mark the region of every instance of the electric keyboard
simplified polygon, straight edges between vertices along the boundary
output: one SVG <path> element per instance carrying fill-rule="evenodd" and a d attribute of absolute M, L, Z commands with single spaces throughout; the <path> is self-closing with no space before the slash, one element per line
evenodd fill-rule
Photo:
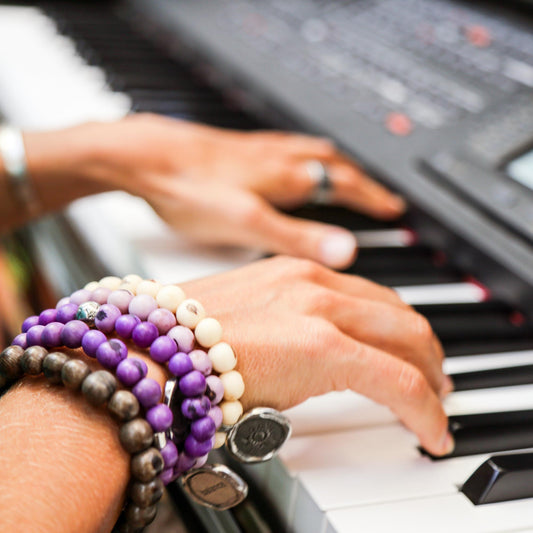
<path fill-rule="evenodd" d="M 390 172 L 399 144 L 408 139 L 407 156 L 432 146 L 427 131 L 450 135 L 462 120 L 469 122 L 507 94 L 524 93 L 528 73 L 507 67 L 488 73 L 484 81 L 492 100 L 473 83 L 457 93 L 417 71 L 425 90 L 437 84 L 430 111 L 413 115 L 410 131 L 400 136 L 382 114 L 403 88 L 389 84 L 376 95 L 362 86 L 356 112 L 375 126 L 366 139 L 333 114 L 322 125 L 320 116 L 309 116 L 309 100 L 293 106 L 278 95 L 270 124 L 249 112 L 261 110 L 269 84 L 250 92 L 254 84 L 242 81 L 246 91 L 234 89 L 235 63 L 230 76 L 204 61 L 196 69 L 175 59 L 189 57 L 193 30 L 196 26 L 195 11 L 221 27 L 237 32 L 244 9 L 258 8 L 262 17 L 279 22 L 255 40 L 249 54 L 275 51 L 287 28 L 297 20 L 307 41 L 316 44 L 326 39 L 325 17 L 301 17 L 304 9 L 326 9 L 327 3 L 311 2 L 217 2 L 180 2 L 182 20 L 167 1 L 95 4 L 46 2 L 43 11 L 30 7 L 0 6 L 0 49 L 11 53 L 0 53 L 0 109 L 9 120 L 25 128 L 63 127 L 84 120 L 111 120 L 133 111 L 149 111 L 242 130 L 285 124 L 309 131 L 330 134 L 411 200 L 413 207 L 402 222 L 377 222 L 341 209 L 308 206 L 295 214 L 344 225 L 354 231 L 361 246 L 357 262 L 348 270 L 394 287 L 403 299 L 429 318 L 446 351 L 445 369 L 455 378 L 456 390 L 445 404 L 458 445 L 452 457 L 436 461 L 419 450 L 415 437 L 400 426 L 390 411 L 348 391 L 314 398 L 288 411 L 295 432 L 276 461 L 247 467 L 244 473 L 273 507 L 284 530 L 309 533 L 405 531 L 507 532 L 533 530 L 532 491 L 523 499 L 524 489 L 508 501 L 477 506 L 460 490 L 468 478 L 485 460 L 497 453 L 533 449 L 533 308 L 530 302 L 533 286 L 533 252 L 528 232 L 482 207 L 483 203 L 436 180 L 433 173 L 444 173 L 444 163 L 432 157 L 414 169 L 403 160 L 398 167 L 404 178 Z M 167 282 L 184 280 L 245 264 L 260 255 L 254 251 L 219 252 L 187 245 L 167 229 L 143 201 L 121 193 L 110 193 L 74 203 L 63 218 L 46 220 L 34 227 L 36 252 L 59 296 L 104 273 L 123 275 L 132 271 Z M 370 2 L 376 13 L 363 9 L 365 3 L 332 2 L 328 15 L 342 27 L 341 6 L 348 5 L 352 18 L 365 20 L 367 30 L 393 32 L 398 45 L 409 43 L 392 14 L 421 21 L 430 11 L 441 21 L 447 4 L 439 1 L 435 12 L 419 0 L 408 4 L 419 9 L 401 13 L 389 2 Z M 526 62 L 530 43 L 527 30 L 512 36 L 509 47 Z M 450 57 L 461 53 L 445 41 L 425 55 L 455 64 Z M 299 76 L 316 74 L 316 57 L 299 64 L 289 53 L 284 60 L 301 69 Z M 242 522 L 232 526 L 209 515 L 213 532 L 247 530 Z M 484 43 L 487 19 L 475 20 L 468 38 Z M 490 36 L 509 35 L 509 22 L 497 21 L 490 24 Z M 389 131 L 377 151 L 369 149 L 379 128 Z M 76 236 L 91 253 L 92 265 L 78 253 Z M 448 168 L 459 163 L 450 144 Z M 206 83 L 207 79 L 224 85 L 222 94 Z M 350 45 L 360 52 L 364 32 Z M 345 45 L 349 36 L 346 31 L 335 36 Z M 206 4 L 218 12 L 210 18 L 205 14 Z M 76 234 L 64 240 L 65 224 Z M 525 189 L 520 199 L 533 204 Z M 453 95 L 456 106 L 443 106 Z M 431 168 L 431 178 L 423 174 L 421 168 Z M 530 472 L 530 464 L 524 459 L 523 471 Z M 368 67 L 368 56 L 356 56 Z M 403 90 L 416 92 L 417 86 L 405 86 Z M 383 64 L 377 74 L 391 71 Z M 437 115 L 441 106 L 448 115 Z M 383 163 L 373 159 L 382 153 Z M 499 58 L 506 50 L 494 51 Z"/>

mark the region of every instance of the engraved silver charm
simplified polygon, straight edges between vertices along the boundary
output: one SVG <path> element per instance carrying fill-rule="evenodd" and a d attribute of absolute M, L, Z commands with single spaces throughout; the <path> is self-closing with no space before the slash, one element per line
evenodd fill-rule
<path fill-rule="evenodd" d="M 269 460 L 276 454 L 291 434 L 291 428 L 289 419 L 278 411 L 270 408 L 259 407 L 245 413 L 229 432 L 226 443 L 228 451 L 240 461 L 251 463 Z"/>
<path fill-rule="evenodd" d="M 218 464 L 206 465 L 200 468 L 191 470 L 183 475 L 180 480 L 184 488 L 193 500 L 202 505 L 218 510 L 226 510 L 240 503 L 246 498 L 248 491 L 248 486 L 241 477 L 224 465 Z"/>
<path fill-rule="evenodd" d="M 91 327 L 94 326 L 94 322 L 97 314 L 99 310 L 100 306 L 97 302 L 92 301 L 88 301 L 83 303 L 79 305 L 78 310 L 76 314 L 76 319 L 84 322 Z"/>

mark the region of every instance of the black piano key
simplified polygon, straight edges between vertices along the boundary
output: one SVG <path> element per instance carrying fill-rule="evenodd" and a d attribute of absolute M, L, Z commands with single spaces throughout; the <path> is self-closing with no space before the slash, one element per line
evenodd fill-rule
<path fill-rule="evenodd" d="M 447 357 L 492 353 L 533 349 L 533 340 L 530 336 L 526 335 L 521 337 L 506 339 L 507 338 L 497 339 L 482 339 L 460 340 L 448 341 L 442 342 L 445 353 Z"/>
<path fill-rule="evenodd" d="M 380 272 L 376 273 L 368 272 L 360 275 L 383 285 L 394 287 L 448 283 L 460 282 L 461 278 L 455 270 L 447 270 L 441 269 L 439 270 L 431 270 L 419 272 Z"/>
<path fill-rule="evenodd" d="M 430 249 L 424 246 L 412 246 L 410 247 L 387 247 L 363 248 L 358 251 L 358 255 L 355 262 L 347 271 L 358 274 L 363 273 L 404 271 L 413 272 L 421 272 L 438 268 L 434 260 L 434 252 Z"/>
<path fill-rule="evenodd" d="M 454 391 L 460 391 L 489 388 L 527 384 L 533 383 L 533 365 L 520 365 L 522 366 L 506 367 L 470 372 L 454 374 L 451 375 L 454 385 Z"/>
<path fill-rule="evenodd" d="M 505 454 L 493 456 L 486 460 L 467 480 L 460 490 L 476 505 L 486 504 L 521 499 L 533 497 L 533 453 L 518 453 L 514 454 Z"/>

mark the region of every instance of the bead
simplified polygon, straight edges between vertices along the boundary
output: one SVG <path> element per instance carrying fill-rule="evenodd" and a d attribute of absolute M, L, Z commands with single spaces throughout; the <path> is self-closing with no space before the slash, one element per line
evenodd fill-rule
<path fill-rule="evenodd" d="M 187 418 L 191 420 L 197 419 L 207 415 L 211 407 L 211 403 L 206 396 L 202 396 L 198 398 L 185 398 L 181 405 L 181 411 L 183 415 Z"/>
<path fill-rule="evenodd" d="M 24 353 L 24 349 L 21 346 L 13 345 L 4 349 L 0 355 L 0 375 L 9 379 L 16 379 L 23 375 L 23 372 L 20 363 Z"/>
<path fill-rule="evenodd" d="M 96 358 L 104 368 L 115 369 L 119 363 L 127 357 L 128 350 L 124 342 L 118 339 L 112 339 L 101 344 L 96 351 Z"/>
<path fill-rule="evenodd" d="M 56 305 L 56 309 L 58 310 L 62 307 L 70 303 L 71 303 L 70 298 L 71 297 L 63 297 L 58 301 Z"/>
<path fill-rule="evenodd" d="M 160 307 L 168 310 L 175 314 L 178 307 L 185 299 L 185 294 L 183 290 L 179 287 L 175 285 L 166 285 L 161 287 L 156 296 L 156 300 L 159 306 Z"/>
<path fill-rule="evenodd" d="M 59 384 L 62 382 L 61 375 L 62 368 L 66 362 L 70 359 L 66 354 L 59 352 L 52 352 L 47 355 L 43 361 L 42 366 L 42 370 L 44 375 L 51 383 L 55 384 Z"/>
<path fill-rule="evenodd" d="M 188 355 L 193 365 L 194 369 L 200 372 L 205 376 L 209 376 L 212 371 L 212 363 L 206 352 L 202 350 L 196 349 L 198 350 L 192 350 Z"/>
<path fill-rule="evenodd" d="M 209 410 L 208 414 L 213 420 L 215 424 L 216 429 L 219 429 L 222 424 L 223 416 L 222 411 L 218 405 L 213 405 L 211 409 Z"/>
<path fill-rule="evenodd" d="M 129 391 L 123 390 L 117 390 L 111 397 L 107 405 L 108 409 L 115 418 L 121 421 L 128 421 L 138 416 L 140 409 L 140 405 L 134 394 Z"/>
<path fill-rule="evenodd" d="M 100 306 L 100 307 L 95 317 L 94 323 L 97 329 L 105 333 L 110 333 L 114 331 L 115 327 L 115 323 L 118 318 L 122 315 L 121 311 L 115 306 L 111 304 L 104 304 Z"/>
<path fill-rule="evenodd" d="M 221 447 L 225 444 L 226 440 L 226 433 L 217 431 L 215 434 L 215 441 L 213 447 L 215 449 L 217 449 Z"/>
<path fill-rule="evenodd" d="M 208 453 L 212 448 L 212 443 L 211 439 L 204 441 L 199 441 L 195 439 L 192 435 L 188 435 L 184 443 L 184 451 L 188 456 L 197 458 L 202 456 Z"/>
<path fill-rule="evenodd" d="M 81 345 L 86 355 L 90 357 L 96 357 L 97 350 L 102 343 L 107 342 L 107 338 L 105 334 L 98 330 L 89 330 L 83 335 Z"/>
<path fill-rule="evenodd" d="M 152 311 L 148 317 L 148 321 L 154 323 L 158 329 L 160 335 L 166 335 L 176 324 L 176 319 L 175 315 L 166 309 L 156 309 Z"/>
<path fill-rule="evenodd" d="M 133 330 L 141 321 L 137 316 L 129 314 L 125 314 L 118 318 L 115 323 L 115 330 L 118 335 L 124 338 L 131 338 Z"/>
<path fill-rule="evenodd" d="M 83 394 L 92 405 L 98 406 L 108 401 L 116 390 L 117 384 L 115 377 L 109 372 L 104 370 L 100 370 L 91 373 L 83 382 L 81 389 Z"/>
<path fill-rule="evenodd" d="M 177 377 L 181 377 L 186 374 L 193 370 L 193 364 L 187 353 L 179 352 L 170 358 L 168 364 L 168 368 L 171 373 Z"/>
<path fill-rule="evenodd" d="M 88 301 L 89 301 L 92 291 L 90 291 L 86 289 L 81 289 L 76 291 L 70 295 L 70 301 L 75 304 L 79 305 Z"/>
<path fill-rule="evenodd" d="M 243 379 L 240 373 L 234 370 L 224 373 L 219 376 L 223 384 L 224 388 L 224 399 L 230 401 L 238 400 L 244 393 L 245 387 Z"/>
<path fill-rule="evenodd" d="M 116 290 L 123 290 L 128 292 L 134 296 L 136 295 L 136 286 L 132 284 L 124 282 L 119 286 L 120 287 Z"/>
<path fill-rule="evenodd" d="M 241 403 L 237 400 L 233 401 L 225 401 L 220 404 L 223 416 L 223 424 L 230 426 L 234 425 L 239 419 L 243 412 L 243 408 Z"/>
<path fill-rule="evenodd" d="M 219 321 L 213 318 L 203 318 L 197 325 L 194 332 L 196 339 L 201 346 L 209 348 L 220 342 L 222 338 L 222 327 Z"/>
<path fill-rule="evenodd" d="M 195 344 L 195 340 L 194 333 L 187 327 L 178 325 L 172 328 L 166 335 L 170 337 L 175 340 L 178 346 L 178 350 L 185 353 L 189 353 L 193 349 Z"/>
<path fill-rule="evenodd" d="M 116 368 L 116 376 L 126 387 L 132 387 L 147 375 L 148 370 L 145 362 L 136 358 L 128 358 L 121 361 Z"/>
<path fill-rule="evenodd" d="M 212 438 L 216 431 L 216 427 L 212 417 L 206 416 L 196 420 L 192 422 L 190 428 L 191 434 L 196 440 L 201 442 Z"/>
<path fill-rule="evenodd" d="M 72 359 L 64 363 L 61 372 L 61 379 L 66 388 L 74 390 L 79 389 L 85 379 L 91 372 L 90 368 L 84 361 L 77 359 Z"/>
<path fill-rule="evenodd" d="M 94 326 L 94 321 L 99 310 L 100 306 L 97 302 L 93 301 L 86 301 L 79 305 L 78 310 L 76 314 L 76 319 L 82 321 L 90 326 Z"/>
<path fill-rule="evenodd" d="M 165 468 L 171 468 L 177 463 L 178 459 L 178 451 L 176 445 L 171 441 L 167 441 L 164 447 L 159 450 L 164 460 L 165 464 Z"/>
<path fill-rule="evenodd" d="M 208 354 L 212 362 L 214 370 L 219 373 L 227 372 L 235 368 L 237 360 L 233 350 L 229 344 L 225 342 L 221 342 L 216 344 L 209 349 Z"/>
<path fill-rule="evenodd" d="M 79 306 L 73 303 L 68 303 L 62 306 L 57 309 L 56 321 L 65 324 L 70 321 L 75 319 Z"/>
<path fill-rule="evenodd" d="M 158 382 L 151 378 L 143 378 L 133 387 L 132 391 L 143 407 L 148 408 L 152 407 L 159 403 L 162 393 L 161 388 Z"/>
<path fill-rule="evenodd" d="M 56 321 L 57 310 L 55 309 L 47 309 L 43 311 L 42 311 L 39 316 L 39 324 L 45 326 L 50 323 Z"/>
<path fill-rule="evenodd" d="M 124 449 L 131 454 L 140 452 L 150 447 L 153 440 L 153 431 L 149 423 L 142 418 L 136 418 L 123 424 L 120 429 L 119 434 L 119 439 Z"/>
<path fill-rule="evenodd" d="M 122 314 L 128 313 L 129 304 L 133 298 L 132 292 L 125 290 L 121 289 L 117 289 L 110 293 L 106 302 L 115 306 L 120 310 Z"/>
<path fill-rule="evenodd" d="M 137 295 L 144 295 L 142 294 L 148 295 L 155 299 L 156 296 L 161 288 L 161 284 L 155 281 L 151 280 L 143 280 L 138 283 L 136 289 Z"/>
<path fill-rule="evenodd" d="M 129 502 L 124 511 L 124 516 L 127 522 L 130 527 L 139 528 L 143 528 L 149 524 L 153 521 L 157 513 L 157 506 L 155 505 L 143 508 Z"/>
<path fill-rule="evenodd" d="M 207 315 L 202 305 L 197 301 L 193 299 L 185 299 L 178 307 L 176 311 L 176 316 L 178 323 L 192 329 Z"/>
<path fill-rule="evenodd" d="M 25 374 L 34 375 L 38 375 L 42 373 L 43 369 L 43 362 L 48 354 L 48 350 L 46 348 L 39 346 L 31 346 L 25 350 L 20 360 L 20 366 L 22 370 Z"/>
<path fill-rule="evenodd" d="M 44 326 L 39 324 L 34 326 L 30 327 L 26 334 L 26 339 L 28 346 L 41 345 L 42 333 L 44 329 Z"/>
<path fill-rule="evenodd" d="M 151 447 L 133 456 L 131 460 L 131 473 L 134 478 L 145 483 L 154 479 L 164 468 L 164 461 L 162 456 L 156 448 Z"/>
<path fill-rule="evenodd" d="M 143 321 L 147 319 L 151 312 L 158 308 L 157 303 L 153 297 L 147 294 L 140 294 L 132 298 L 128 307 L 128 312 L 139 317 Z"/>
<path fill-rule="evenodd" d="M 26 334 L 28 330 L 33 326 L 38 325 L 39 321 L 39 316 L 34 316 L 29 317 L 24 320 L 21 328 L 21 332 Z"/>
<path fill-rule="evenodd" d="M 146 411 L 146 421 L 148 422 L 155 432 L 160 432 L 165 431 L 170 428 L 172 424 L 173 418 L 172 412 L 168 406 L 163 404 L 159 404 L 151 408 Z"/>
<path fill-rule="evenodd" d="M 188 456 L 186 453 L 180 453 L 179 456 L 178 461 L 175 467 L 174 472 L 180 474 L 192 468 L 195 464 L 196 458 Z"/>
<path fill-rule="evenodd" d="M 165 335 L 159 337 L 154 340 L 150 347 L 150 357 L 155 361 L 159 363 L 164 363 L 168 361 L 172 356 L 176 354 L 177 350 L 177 346 L 174 340 L 167 336 Z"/>
<path fill-rule="evenodd" d="M 158 478 L 155 479 L 147 483 L 133 482 L 128 489 L 128 495 L 133 502 L 140 507 L 144 508 L 157 503 L 162 497 L 164 490 L 163 482 Z"/>
<path fill-rule="evenodd" d="M 102 287 L 98 287 L 98 288 L 94 290 L 91 294 L 91 295 L 90 299 L 100 305 L 106 304 L 111 291 L 109 288 Z"/>
<path fill-rule="evenodd" d="M 130 275 L 126 275 L 123 279 L 123 283 L 127 283 L 135 287 L 136 289 L 137 285 L 144 279 L 142 277 L 136 274 L 128 274 Z"/>
<path fill-rule="evenodd" d="M 77 348 L 81 346 L 81 342 L 83 337 L 89 330 L 89 326 L 81 320 L 74 320 L 66 324 L 65 324 L 61 333 L 62 344 L 70 348 Z"/>
<path fill-rule="evenodd" d="M 185 396 L 190 397 L 196 396 L 200 395 L 204 393 L 206 389 L 206 381 L 204 376 L 199 371 L 193 370 L 179 380 L 179 389 Z"/>
<path fill-rule="evenodd" d="M 212 404 L 217 404 L 221 402 L 224 396 L 224 385 L 218 376 L 211 375 L 206 377 L 207 386 L 206 393 Z"/>
<path fill-rule="evenodd" d="M 26 333 L 20 333 L 14 339 L 13 338 L 12 345 L 17 345 L 25 349 L 28 347 L 27 338 Z"/>
<path fill-rule="evenodd" d="M 158 478 L 165 486 L 169 484 L 175 477 L 174 472 L 174 468 L 172 467 L 168 467 L 170 468 L 165 468 L 159 476 Z"/>
<path fill-rule="evenodd" d="M 62 345 L 61 337 L 61 333 L 64 327 L 64 324 L 60 322 L 49 322 L 44 328 L 41 335 L 41 339 L 42 345 L 48 348 L 56 348 Z"/>
<path fill-rule="evenodd" d="M 118 277 L 114 276 L 108 276 L 101 278 L 98 282 L 100 286 L 111 290 L 115 290 L 119 287 L 122 282 L 122 279 Z"/>
<path fill-rule="evenodd" d="M 98 282 L 96 281 L 92 281 L 88 283 L 83 287 L 86 290 L 93 292 L 95 290 L 100 286 Z"/>
<path fill-rule="evenodd" d="M 150 322 L 141 322 L 133 329 L 131 338 L 136 345 L 142 348 L 146 348 L 152 344 L 154 340 L 158 337 L 159 333 L 156 326 Z"/>

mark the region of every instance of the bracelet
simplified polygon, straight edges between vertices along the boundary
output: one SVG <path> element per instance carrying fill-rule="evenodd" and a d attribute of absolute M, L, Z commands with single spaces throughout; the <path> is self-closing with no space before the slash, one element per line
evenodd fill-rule
<path fill-rule="evenodd" d="M 20 130 L 10 126 L 4 125 L 0 127 L 0 155 L 3 161 L 6 173 L 15 195 L 23 207 L 32 215 L 36 215 L 39 209 L 38 201 L 27 172 L 26 153 L 22 134 Z"/>

